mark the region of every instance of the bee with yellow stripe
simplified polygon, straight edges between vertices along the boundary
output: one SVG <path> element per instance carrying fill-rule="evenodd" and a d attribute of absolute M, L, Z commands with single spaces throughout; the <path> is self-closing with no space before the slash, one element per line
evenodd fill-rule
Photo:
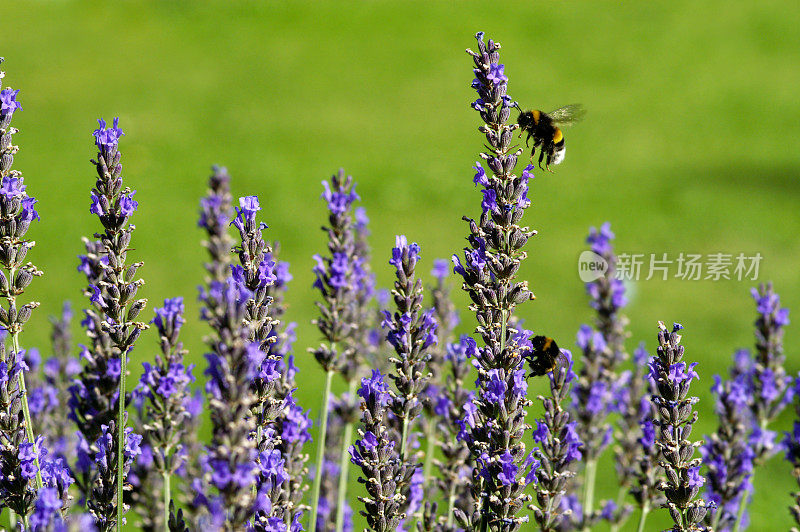
<path fill-rule="evenodd" d="M 550 171 L 550 164 L 558 165 L 563 161 L 565 154 L 565 143 L 562 129 L 582 120 L 586 112 L 581 104 L 572 104 L 547 113 L 537 110 L 521 111 L 517 122 L 522 133 L 527 133 L 526 146 L 529 146 L 529 142 L 532 137 L 534 142 L 531 154 L 532 160 L 537 147 L 541 149 L 538 161 L 539 168 L 542 168 L 542 161 L 545 160 L 545 168 Z"/>
<path fill-rule="evenodd" d="M 553 338 L 545 336 L 536 336 L 531 339 L 533 349 L 528 360 L 531 370 L 530 376 L 541 376 L 553 371 L 557 368 L 566 367 L 570 364 L 567 357 L 563 354 Z"/>

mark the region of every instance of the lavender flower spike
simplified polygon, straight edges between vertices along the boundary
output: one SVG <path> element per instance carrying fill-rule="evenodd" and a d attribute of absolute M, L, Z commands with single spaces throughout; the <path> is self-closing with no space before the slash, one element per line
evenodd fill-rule
<path fill-rule="evenodd" d="M 390 407 L 400 427 L 399 459 L 405 463 L 406 470 L 415 473 L 417 460 L 409 452 L 409 436 L 423 408 L 423 394 L 430 376 L 427 369 L 427 363 L 430 358 L 429 349 L 437 343 L 436 331 L 437 324 L 433 316 L 434 309 L 422 311 L 423 290 L 421 280 L 415 277 L 415 268 L 420 256 L 420 246 L 415 243 L 409 244 L 405 236 L 396 236 L 396 244 L 392 251 L 392 258 L 389 262 L 396 269 L 396 279 L 392 293 L 396 308 L 395 314 L 385 311 L 382 327 L 388 331 L 387 338 L 396 353 L 389 359 L 395 366 L 389 377 L 395 382 L 396 391 L 390 392 L 391 400 Z M 412 502 L 410 486 L 401 481 L 397 487 L 398 493 L 402 493 L 408 502 Z M 409 515 L 413 514 L 412 508 L 404 508 Z"/>
<path fill-rule="evenodd" d="M 163 498 L 160 509 L 163 515 L 153 515 L 152 508 L 147 518 L 162 528 L 169 520 L 169 510 L 171 498 L 171 477 L 183 467 L 186 459 L 184 440 L 187 427 L 191 415 L 186 405 L 193 400 L 188 386 L 195 380 L 192 374 L 193 365 L 186 367 L 183 360 L 187 352 L 178 338 L 179 332 L 185 320 L 183 298 L 165 299 L 163 307 L 156 308 L 153 323 L 159 332 L 161 353 L 156 355 L 155 364 L 144 363 L 144 372 L 134 392 L 134 399 L 144 403 L 142 417 L 144 434 L 153 457 L 153 468 L 163 479 L 161 487 Z M 151 488 L 139 485 L 139 490 Z"/>
<path fill-rule="evenodd" d="M 784 437 L 781 442 L 781 446 L 785 453 L 785 458 L 793 467 L 792 473 L 799 488 L 800 486 L 800 374 L 794 381 L 794 391 L 793 389 L 795 412 L 795 417 L 791 432 L 784 432 Z M 791 514 L 796 524 L 800 528 L 800 491 L 792 492 L 793 504 L 789 508 Z M 796 526 L 793 530 L 797 530 Z"/>
<path fill-rule="evenodd" d="M 789 324 L 789 310 L 781 306 L 779 297 L 771 282 L 750 290 L 757 307 L 757 318 L 755 322 L 755 354 L 752 362 L 748 361 L 750 367 L 746 372 L 749 376 L 750 407 L 752 418 L 752 430 L 749 437 L 750 444 L 755 450 L 754 464 L 759 465 L 768 459 L 776 452 L 775 433 L 769 429 L 769 425 L 778 417 L 792 398 L 792 378 L 786 374 L 784 366 L 783 341 L 784 327 Z M 750 497 L 741 496 L 734 529 L 738 532 Z"/>
<path fill-rule="evenodd" d="M 43 482 L 40 470 L 40 443 L 35 438 L 26 389 L 24 351 L 20 349 L 19 335 L 38 303 L 32 302 L 17 306 L 17 300 L 35 277 L 43 274 L 31 263 L 25 261 L 28 252 L 35 243 L 25 237 L 31 223 L 40 218 L 34 207 L 36 199 L 28 195 L 21 172 L 11 168 L 18 147 L 12 144 L 12 137 L 18 130 L 10 126 L 12 115 L 22 107 L 16 98 L 19 91 L 0 86 L 0 180 L 0 296 L 7 302 L 7 308 L 0 306 L 0 328 L 9 334 L 11 341 L 10 351 L 0 347 L 0 365 L 3 377 L 0 381 L 0 416 L 4 420 L 0 427 L 0 498 L 2 503 L 21 516 L 26 523 L 31 509 L 36 490 L 42 488 Z M 19 470 L 22 444 L 30 447 L 32 475 L 26 475 Z M 5 74 L 0 71 L 0 83 Z"/>
<path fill-rule="evenodd" d="M 208 275 L 208 281 L 224 282 L 230 273 L 231 251 L 233 241 L 229 234 L 229 226 L 233 217 L 232 197 L 230 191 L 230 177 L 225 167 L 214 166 L 208 182 L 208 190 L 206 196 L 200 200 L 200 216 L 197 225 L 204 230 L 208 239 L 202 243 L 207 250 L 210 260 L 204 265 Z"/>
<path fill-rule="evenodd" d="M 751 294 L 756 303 L 758 316 L 755 323 L 756 349 L 752 374 L 753 402 L 751 408 L 753 413 L 755 425 L 763 432 L 767 431 L 767 427 L 783 410 L 791 397 L 787 397 L 787 391 L 791 390 L 792 378 L 787 376 L 783 366 L 785 359 L 783 352 L 783 343 L 784 327 L 789 324 L 789 309 L 780 306 L 780 297 L 774 292 L 773 285 L 769 283 L 752 289 Z M 768 457 L 774 450 L 770 438 L 764 438 L 756 449 L 756 460 L 760 462 Z"/>
<path fill-rule="evenodd" d="M 396 532 L 401 521 L 405 516 L 400 509 L 406 498 L 397 487 L 402 484 L 408 484 L 413 473 L 399 457 L 395 448 L 395 444 L 388 432 L 387 406 L 391 399 L 384 378 L 378 370 L 373 370 L 372 377 L 363 378 L 358 394 L 362 399 L 362 413 L 363 429 L 359 429 L 359 439 L 350 448 L 351 462 L 362 469 L 363 476 L 359 478 L 359 482 L 365 485 L 368 496 L 358 498 L 366 507 L 360 512 L 367 520 L 370 530 L 377 532 Z"/>
<path fill-rule="evenodd" d="M 324 341 L 319 347 L 309 349 L 326 374 L 326 383 L 324 388 L 319 438 L 316 456 L 317 473 L 314 478 L 311 496 L 312 503 L 310 531 L 315 532 L 317 524 L 318 506 L 324 462 L 326 434 L 331 385 L 334 373 L 340 373 L 348 383 L 351 396 L 358 381 L 359 351 L 355 346 L 362 345 L 359 318 L 364 315 L 363 306 L 365 294 L 370 288 L 371 278 L 365 268 L 364 259 L 360 254 L 366 251 L 363 239 L 364 224 L 357 220 L 353 220 L 353 203 L 359 199 L 352 177 L 346 175 L 341 168 L 329 181 L 323 181 L 324 192 L 321 197 L 327 202 L 329 226 L 322 228 L 328 236 L 328 255 L 314 255 L 316 263 L 313 269 L 316 279 L 312 286 L 320 291 L 323 300 L 317 303 L 321 315 L 313 321 L 322 334 Z M 340 495 L 344 495 L 346 487 L 347 464 L 344 447 L 341 454 Z M 343 446 L 349 446 L 353 424 L 348 423 L 345 427 Z M 343 513 L 337 521 L 337 532 L 343 527 Z"/>
<path fill-rule="evenodd" d="M 539 446 L 528 455 L 525 464 L 529 469 L 525 477 L 525 483 L 536 482 L 536 504 L 532 506 L 534 518 L 542 531 L 549 532 L 558 530 L 567 523 L 565 518 L 569 518 L 571 514 L 570 510 L 565 508 L 565 491 L 569 481 L 574 475 L 570 464 L 582 458 L 582 449 L 584 445 L 578 434 L 575 421 L 570 421 L 570 413 L 561 406 L 569 395 L 570 385 L 576 378 L 573 368 L 572 355 L 568 350 L 561 350 L 567 361 L 566 365 L 557 367 L 548 376 L 550 383 L 550 395 L 546 397 L 539 396 L 544 406 L 544 418 L 537 421 L 537 426 L 533 434 L 533 439 Z"/>
<path fill-rule="evenodd" d="M 258 343 L 250 341 L 251 331 L 244 320 L 249 293 L 240 294 L 240 288 L 232 280 L 208 294 L 215 300 L 208 303 L 215 308 L 224 309 L 222 314 L 212 317 L 212 328 L 220 333 L 220 340 L 209 338 L 210 352 L 206 355 L 209 365 L 205 373 L 208 377 L 206 388 L 212 425 L 211 443 L 201 461 L 204 485 L 196 486 L 204 489 L 200 498 L 208 512 L 207 519 L 229 530 L 241 530 L 255 513 L 257 499 L 253 493 L 258 473 L 254 438 L 255 420 L 251 414 L 251 409 L 256 400 L 251 384 L 258 371 L 263 356 Z"/>
<path fill-rule="evenodd" d="M 119 119 L 115 117 L 112 127 L 108 128 L 102 119 L 98 120 L 100 127 L 93 132 L 98 153 L 97 159 L 92 161 L 97 170 L 97 179 L 92 190 L 90 212 L 96 215 L 103 227 L 104 232 L 99 234 L 101 251 L 106 255 L 107 263 L 101 263 L 102 275 L 98 280 L 98 285 L 90 286 L 92 291 L 90 299 L 102 320 L 100 326 L 108 332 L 112 345 L 110 367 L 119 367 L 119 380 L 116 423 L 109 424 L 117 442 L 116 457 L 122 457 L 126 448 L 126 392 L 127 360 L 136 340 L 147 325 L 135 320 L 146 304 L 146 299 L 136 299 L 137 291 L 145 282 L 135 277 L 142 263 L 125 264 L 134 226 L 128 222 L 139 205 L 133 198 L 136 192 L 123 187 L 121 155 L 118 149 L 118 142 L 123 133 L 119 126 Z M 125 488 L 125 468 L 123 459 L 117 459 L 116 480 L 99 479 L 106 490 L 113 485 L 116 492 L 116 525 L 121 527 L 125 508 L 122 495 Z M 110 516 L 104 515 L 102 519 L 111 520 Z M 109 472 L 108 468 L 100 471 Z"/>
<path fill-rule="evenodd" d="M 705 464 L 708 468 L 706 498 L 715 504 L 716 508 L 706 515 L 712 530 L 731 530 L 736 524 L 739 508 L 744 508 L 740 499 L 748 497 L 748 493 L 752 488 L 750 481 L 754 467 L 755 451 L 748 438 L 748 430 L 752 422 L 749 409 L 750 391 L 749 374 L 735 374 L 726 382 L 716 375 L 711 390 L 717 397 L 716 410 L 719 420 L 717 431 L 706 438 L 708 442 L 699 448 Z"/>
<path fill-rule="evenodd" d="M 478 51 L 467 50 L 474 62 L 472 86 L 479 95 L 472 105 L 485 123 L 478 128 L 485 136 L 489 149 L 480 155 L 489 171 L 478 162 L 474 181 L 482 187 L 482 213 L 478 221 L 464 218 L 469 224 L 469 245 L 464 252 L 464 262 L 457 256 L 453 257 L 454 271 L 463 278 L 463 287 L 470 297 L 479 325 L 475 330 L 485 344 L 477 350 L 478 396 L 475 401 L 476 412 L 470 418 L 465 438 L 475 462 L 472 478 L 472 492 L 477 504 L 471 513 L 457 512 L 457 518 L 464 529 L 516 531 L 527 518 L 516 517 L 518 512 L 531 497 L 525 493 L 523 481 L 517 482 L 515 475 L 524 471 L 527 457 L 523 436 L 528 427 L 524 421 L 529 401 L 526 396 L 525 369 L 521 367 L 525 350 L 520 332 L 511 325 L 515 306 L 533 298 L 526 282 L 517 282 L 516 275 L 526 254 L 521 249 L 535 232 L 519 225 L 530 200 L 527 195 L 533 166 L 528 166 L 519 176 L 514 172 L 521 149 L 512 151 L 513 132 L 518 127 L 508 123 L 513 102 L 507 94 L 507 78 L 499 61 L 500 46 L 492 40 L 484 41 L 483 31 L 476 35 Z M 503 470 L 504 482 L 496 474 Z"/>
<path fill-rule="evenodd" d="M 698 398 L 688 396 L 691 381 L 699 377 L 694 369 L 697 363 L 688 364 L 683 360 L 684 348 L 680 343 L 681 337 L 678 333 L 683 327 L 675 323 L 671 332 L 666 327 L 663 322 L 659 322 L 657 355 L 651 359 L 649 377 L 655 384 L 657 391 L 651 398 L 657 412 L 657 418 L 654 422 L 657 428 L 656 444 L 660 451 L 666 479 L 657 486 L 667 499 L 666 506 L 675 524 L 673 531 L 697 531 L 704 530 L 702 523 L 709 508 L 706 502 L 696 497 L 706 480 L 699 474 L 701 459 L 692 457 L 696 448 L 702 445 L 702 441 L 692 442 L 687 439 L 699 415 L 692 408 L 698 402 Z"/>

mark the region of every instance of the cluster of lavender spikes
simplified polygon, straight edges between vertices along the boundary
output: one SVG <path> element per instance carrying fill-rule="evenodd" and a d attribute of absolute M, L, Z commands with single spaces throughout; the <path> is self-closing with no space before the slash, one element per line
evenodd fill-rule
<path fill-rule="evenodd" d="M 468 222 L 468 247 L 451 260 L 477 320 L 475 335 L 454 336 L 458 318 L 448 283 L 448 262 L 435 262 L 430 309 L 423 309 L 424 282 L 417 274 L 421 247 L 398 235 L 390 262 L 396 279 L 388 296 L 375 298 L 375 281 L 369 262 L 367 219 L 351 178 L 341 171 L 323 183 L 327 212 L 327 254 L 314 256 L 314 288 L 321 294 L 316 321 L 323 343 L 310 351 L 326 374 L 313 474 L 307 472 L 311 417 L 297 402 L 298 372 L 292 352 L 295 324 L 286 322 L 289 265 L 278 260 L 278 244 L 264 240 L 259 197 L 241 196 L 235 209 L 227 170 L 215 166 L 199 213 L 208 255 L 200 295 L 202 320 L 209 325 L 204 386 L 198 391 L 179 333 L 186 320 L 182 297 L 172 297 L 155 310 L 153 356 L 134 390 L 126 385 L 128 359 L 148 325 L 137 320 L 147 301 L 138 297 L 140 263 L 128 261 L 138 201 L 123 183 L 118 119 L 93 131 L 97 152 L 90 211 L 101 222 L 101 231 L 85 239 L 78 269 L 87 279 L 82 323 L 89 341 L 72 353 L 69 306 L 53 323 L 52 354 L 43 362 L 36 348 L 22 349 L 19 335 L 38 303 L 17 302 L 40 271 L 26 259 L 33 244 L 26 234 L 39 215 L 14 161 L 12 116 L 21 108 L 17 90 L 0 86 L 0 370 L 0 510 L 5 510 L 9 529 L 39 532 L 120 530 L 132 505 L 143 530 L 204 530 L 280 532 L 349 532 L 355 528 L 347 495 L 350 463 L 360 470 L 359 512 L 372 532 L 512 532 L 535 527 L 546 532 L 591 529 L 603 520 L 618 531 L 637 504 L 639 532 L 645 530 L 648 514 L 662 507 L 673 521 L 672 531 L 745 530 L 755 470 L 782 449 L 800 487 L 800 421 L 777 442 L 771 426 L 791 401 L 800 420 L 800 376 L 793 380 L 784 369 L 783 336 L 789 318 L 771 284 L 752 290 L 757 307 L 755 351 L 738 350 L 728 379 L 714 378 L 718 429 L 700 442 L 690 438 L 699 415 L 690 388 L 699 375 L 685 359 L 678 326 L 659 325 L 657 354 L 650 358 L 642 345 L 633 352 L 633 368 L 628 368 L 625 286 L 617 277 L 610 225 L 592 228 L 587 243 L 609 268 L 586 286 L 595 320 L 578 331 L 579 360 L 563 348 L 547 373 L 540 417 L 529 423 L 529 380 L 553 354 L 541 350 L 540 335 L 524 328 L 515 307 L 533 297 L 526 282 L 516 278 L 526 256 L 524 246 L 536 232 L 522 225 L 534 167 L 515 173 L 519 156 L 504 65 L 499 62 L 500 45 L 478 32 L 472 82 L 487 147 L 475 169 L 474 183 L 482 188 L 481 216 Z M 613 447 L 620 491 L 611 499 L 595 504 L 597 464 L 605 450 Z M 202 442 L 197 432 L 205 410 L 211 418 L 211 439 Z M 795 521 L 800 525 L 799 491 L 786 500 Z M 340 375 L 347 392 L 333 395 L 333 375 Z M 127 425 L 130 402 L 139 412 Z"/>

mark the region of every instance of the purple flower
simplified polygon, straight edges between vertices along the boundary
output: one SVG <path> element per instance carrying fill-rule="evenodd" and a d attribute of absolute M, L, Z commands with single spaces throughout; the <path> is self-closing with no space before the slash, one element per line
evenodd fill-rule
<path fill-rule="evenodd" d="M 606 222 L 598 229 L 592 226 L 586 241 L 591 246 L 591 250 L 599 255 L 606 255 L 612 253 L 612 246 L 611 241 L 616 237 L 610 228 L 610 222 Z"/>
<path fill-rule="evenodd" d="M 102 308 L 105 308 L 107 304 L 102 295 L 101 291 L 99 287 L 95 285 L 89 285 L 89 287 L 92 291 L 92 295 L 90 297 L 90 301 L 95 304 Z"/>
<path fill-rule="evenodd" d="M 434 259 L 434 266 L 431 272 L 431 275 L 443 283 L 450 273 L 449 266 L 449 262 L 445 259 Z"/>
<path fill-rule="evenodd" d="M 340 190 L 332 191 L 328 181 L 322 181 L 324 191 L 321 197 L 327 202 L 329 210 L 336 215 L 340 215 L 348 211 L 353 203 L 361 198 L 355 193 L 355 185 L 349 191 L 345 190 Z"/>
<path fill-rule="evenodd" d="M 706 480 L 699 474 L 700 466 L 690 468 L 687 472 L 688 476 L 688 481 L 687 486 L 694 488 L 699 488 L 703 486 Z"/>
<path fill-rule="evenodd" d="M 388 389 L 383 376 L 378 369 L 373 369 L 371 377 L 362 378 L 361 382 L 362 386 L 357 393 L 361 397 L 368 403 L 373 401 L 379 404 L 386 405 L 389 399 Z"/>
<path fill-rule="evenodd" d="M 93 133 L 98 150 L 108 150 L 112 148 L 116 148 L 120 137 L 124 135 L 123 131 L 118 127 L 119 123 L 119 117 L 113 119 L 113 127 L 109 128 L 106 128 L 106 122 L 102 119 L 98 119 L 99 127 Z"/>
<path fill-rule="evenodd" d="M 498 405 L 505 399 L 505 394 L 507 390 L 507 385 L 505 381 L 500 378 L 500 374 L 498 370 L 490 370 L 487 374 L 487 381 L 478 381 L 478 384 L 484 383 L 484 391 L 483 395 L 484 399 L 493 404 Z"/>
<path fill-rule="evenodd" d="M 533 440 L 538 443 L 544 443 L 548 438 L 550 433 L 548 425 L 542 420 L 537 420 L 537 425 L 536 429 L 533 433 Z"/>
<path fill-rule="evenodd" d="M 119 206 L 120 212 L 123 217 L 129 217 L 135 212 L 138 207 L 138 202 L 133 199 L 134 194 L 135 195 L 136 191 L 132 191 L 129 195 L 122 194 L 119 198 Z"/>
<path fill-rule="evenodd" d="M 0 115 L 4 117 L 12 116 L 15 111 L 22 108 L 20 102 L 16 100 L 19 90 L 6 89 L 0 90 Z"/>
<path fill-rule="evenodd" d="M 499 85 L 508 81 L 508 79 L 504 73 L 504 64 L 491 63 L 489 68 L 489 72 L 486 79 L 496 85 Z"/>
<path fill-rule="evenodd" d="M 155 316 L 151 323 L 155 324 L 163 336 L 170 326 L 177 332 L 185 321 L 183 317 L 184 309 L 183 297 L 165 298 L 163 307 L 154 308 Z"/>
<path fill-rule="evenodd" d="M 236 217 L 230 224 L 233 225 L 242 233 L 246 232 L 245 224 L 255 224 L 257 214 L 261 209 L 258 197 L 254 195 L 252 196 L 239 197 L 239 208 L 235 207 Z M 259 227 L 266 228 L 265 224 Z"/>
<path fill-rule="evenodd" d="M 485 171 L 479 162 L 476 162 L 476 165 L 473 167 L 476 171 L 476 173 L 473 180 L 476 186 L 479 185 L 486 187 L 489 185 L 489 182 Z"/>
<path fill-rule="evenodd" d="M 565 462 L 569 463 L 570 462 L 581 459 L 582 455 L 580 448 L 583 444 L 580 439 L 575 428 L 576 422 L 569 422 L 566 426 L 562 435 L 562 442 L 567 445 L 567 451 L 565 455 Z"/>
<path fill-rule="evenodd" d="M 312 422 L 309 418 L 308 412 L 303 412 L 302 408 L 297 405 L 292 394 L 286 398 L 285 405 L 285 415 L 282 430 L 281 437 L 283 441 L 305 443 L 311 440 L 308 430 L 312 426 Z"/>
<path fill-rule="evenodd" d="M 23 198 L 26 196 L 25 191 L 26 187 L 23 183 L 23 178 L 20 177 L 4 176 L 0 185 L 0 194 L 9 201 L 18 198 Z"/>
<path fill-rule="evenodd" d="M 498 459 L 501 469 L 497 476 L 503 485 L 507 486 L 516 483 L 516 475 L 518 471 L 518 467 L 514 462 L 514 458 L 507 449 Z"/>
<path fill-rule="evenodd" d="M 408 268 L 413 270 L 419 257 L 421 249 L 417 243 L 408 244 L 407 239 L 405 235 L 397 235 L 395 247 L 392 250 L 392 259 L 390 259 L 389 263 L 399 269 L 403 268 L 404 261 L 408 263 Z"/>
<path fill-rule="evenodd" d="M 60 515 L 61 508 L 64 504 L 59 495 L 59 490 L 54 487 L 44 487 L 39 490 L 37 499 L 34 506 L 34 510 L 30 517 L 30 529 L 33 531 L 41 531 L 50 530 L 50 526 L 54 530 L 67 530 Z"/>

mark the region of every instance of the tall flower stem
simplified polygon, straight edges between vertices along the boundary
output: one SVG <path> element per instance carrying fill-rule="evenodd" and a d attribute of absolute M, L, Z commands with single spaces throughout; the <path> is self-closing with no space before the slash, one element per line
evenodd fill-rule
<path fill-rule="evenodd" d="M 25 381 L 24 376 L 24 372 L 20 372 L 18 378 L 19 386 L 21 393 L 22 404 L 28 442 L 33 445 L 33 451 L 35 454 L 34 463 L 36 467 L 36 483 L 37 489 L 41 489 L 43 486 L 38 456 L 39 452 L 37 448 L 29 406 Z M 12 343 L 12 347 L 15 353 L 20 353 L 18 337 L 19 333 L 16 331 L 11 334 Z"/>
<path fill-rule="evenodd" d="M 335 372 L 333 368 L 329 368 L 326 373 L 326 382 L 324 390 L 322 409 L 316 457 L 316 472 L 311 494 L 312 508 L 309 526 L 310 532 L 315 532 L 319 507 L 319 496 L 321 485 L 322 476 L 324 472 L 324 460 L 326 433 L 327 427 L 332 379 Z M 344 513 L 340 507 L 340 513 Z"/>
<path fill-rule="evenodd" d="M 431 475 L 433 463 L 433 457 L 436 446 L 436 425 L 433 419 L 428 424 L 426 433 L 427 447 L 425 455 L 425 460 L 423 470 L 425 481 L 427 482 L 431 479 Z"/>
<path fill-rule="evenodd" d="M 351 444 L 353 431 L 353 423 L 349 422 L 345 425 L 339 467 L 339 476 L 337 498 L 336 532 L 343 532 L 345 514 L 344 509 L 346 501 L 346 494 L 349 477 L 348 473 L 350 461 L 348 450 Z M 353 397 L 356 391 L 357 383 L 357 379 L 352 379 L 349 384 L 349 390 L 348 388 L 349 397 Z"/>
<path fill-rule="evenodd" d="M 171 490 L 171 483 L 170 485 L 171 476 L 169 470 L 165 470 L 163 473 L 163 491 L 164 513 L 164 528 L 165 532 L 169 532 L 169 525 Z"/>
<path fill-rule="evenodd" d="M 644 532 L 646 519 L 650 509 L 650 505 L 649 500 L 646 500 L 643 505 L 641 512 L 637 529 L 637 532 Z"/>
<path fill-rule="evenodd" d="M 120 376 L 117 423 L 118 429 L 118 457 L 123 457 L 125 449 L 125 426 L 127 419 L 125 413 L 126 373 L 127 353 L 121 353 L 121 372 Z M 124 470 L 125 460 L 118 458 L 117 471 L 117 531 L 122 530 L 124 504 L 123 500 L 125 475 Z"/>
<path fill-rule="evenodd" d="M 449 492 L 446 522 L 448 529 L 452 527 L 454 523 L 454 511 L 456 496 L 456 483 L 451 483 Z"/>
<path fill-rule="evenodd" d="M 583 506 L 585 515 L 591 515 L 594 501 L 594 493 L 597 468 L 597 462 L 594 458 L 587 461 L 585 468 L 584 488 L 583 501 Z M 587 523 L 582 530 L 588 531 L 589 527 Z"/>

